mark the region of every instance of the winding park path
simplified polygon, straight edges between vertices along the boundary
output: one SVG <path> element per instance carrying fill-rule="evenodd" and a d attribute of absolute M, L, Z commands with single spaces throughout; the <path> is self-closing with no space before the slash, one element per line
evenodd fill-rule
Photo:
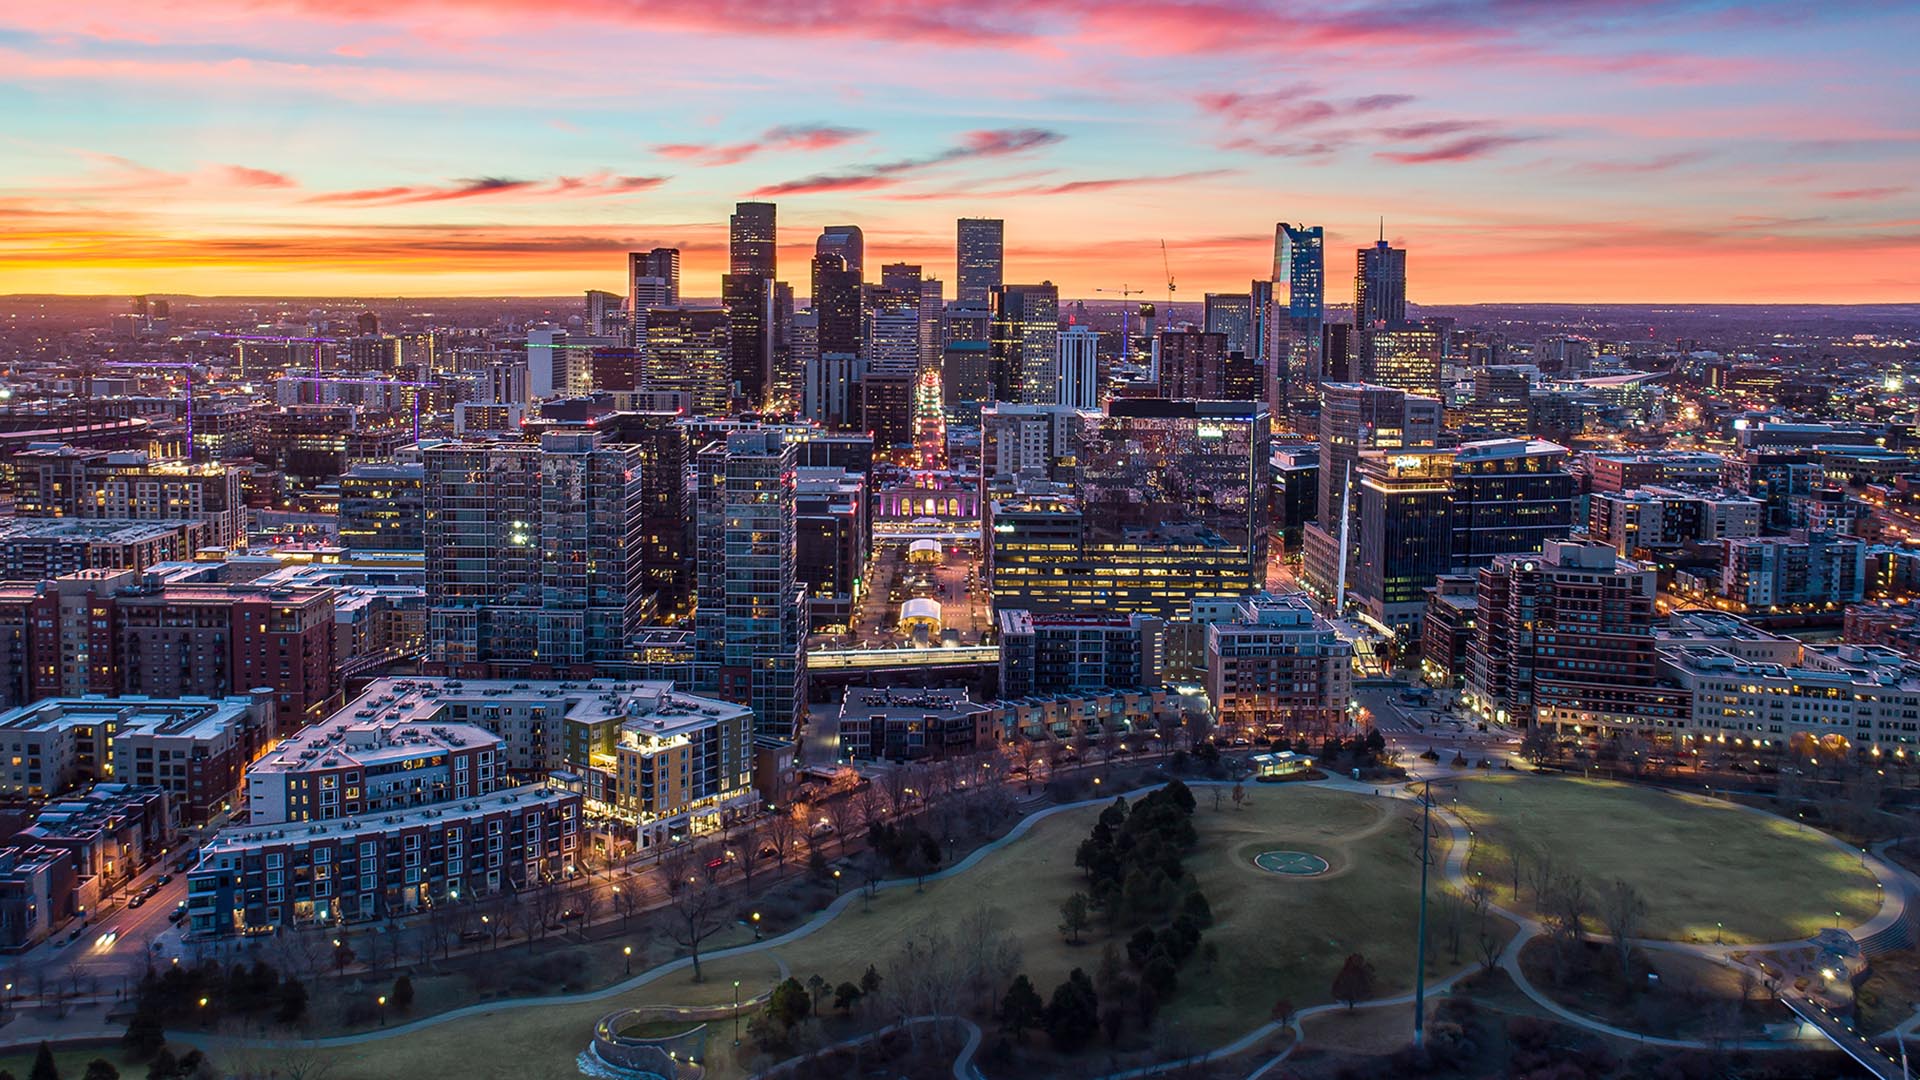
<path fill-rule="evenodd" d="M 693 965 L 693 957 L 681 957 L 593 991 L 484 1002 L 369 1031 L 310 1039 L 264 1038 L 218 1035 L 187 1029 L 167 1033 L 178 1042 L 211 1047 L 285 1048 L 291 1046 L 319 1049 L 354 1046 L 413 1034 L 458 1020 L 528 1009 L 606 1001 L 632 992 Z M 1645 1036 L 1566 1008 L 1531 984 L 1518 959 L 1526 943 L 1547 932 L 1538 919 L 1492 902 L 1490 907 L 1518 928 L 1495 962 L 1537 1006 L 1567 1024 L 1625 1041 L 1673 1049 L 1735 1048 L 1749 1050 L 1805 1049 L 1808 1039 L 1761 1039 L 1721 1043 Z M 1195 1056 L 1109 1074 L 1097 1080 L 1134 1080 L 1209 1061 L 1242 1055 L 1285 1034 L 1293 1037 L 1285 1049 L 1253 1067 L 1248 1079 L 1270 1075 L 1305 1039 L 1301 1021 L 1347 1008 L 1331 1003 L 1305 1008 L 1286 1020 L 1270 1020 L 1228 1043 Z M 1866 937 L 1906 917 L 1911 876 L 1882 859 L 1813 829 L 1807 830 L 1857 857 L 1879 882 L 1884 899 L 1879 913 L 1853 931 L 1856 938 Z M 925 877 L 931 882 L 961 875 L 1016 841 L 1050 817 L 1112 802 L 1114 794 L 1047 807 L 1028 814 L 999 839 L 986 843 L 952 865 Z M 702 954 L 702 964 L 782 948 L 821 930 L 858 901 L 863 890 L 856 888 L 841 895 L 805 922 L 778 936 Z M 952 1023 L 969 1033 L 952 1066 L 955 1080 L 980 1080 L 973 1059 L 985 1036 L 976 1023 L 954 1014 L 912 1017 L 822 1049 L 858 1045 L 910 1024 Z M 1473 778 L 1474 770 L 1440 770 L 1405 783 L 1381 787 L 1334 776 L 1310 785 L 1366 796 L 1418 804 L 1420 783 Z M 1473 836 L 1464 822 L 1436 801 L 1433 812 L 1451 840 L 1440 868 L 1448 884 L 1464 895 L 1470 888 L 1466 868 Z M 1721 964 L 1735 966 L 1730 954 L 1803 947 L 1805 940 L 1730 946 L 1636 938 L 1636 947 L 1686 953 Z M 122 1028 L 93 1031 L 37 1031 L 27 1038 L 0 1036 L 0 1049 L 27 1049 L 43 1038 L 58 1045 L 119 1040 Z M 1427 985 L 1428 995 L 1441 995 L 1475 969 L 1472 964 Z M 1407 993 L 1360 1003 L 1357 1009 L 1410 1005 L 1415 995 Z M 915 885 L 918 878 L 880 880 L 872 886 L 876 892 Z M 1755 808 L 1724 803 L 1771 820 L 1787 820 Z M 1162 785 L 1155 784 L 1123 793 L 1132 800 Z M 798 1058 L 771 1068 L 763 1075 L 776 1076 L 796 1063 Z M 774 955 L 782 979 L 790 973 L 785 962 Z M 1188 780 L 1192 787 L 1209 787 L 1221 782 Z M 758 1004 L 770 990 L 740 1004 Z M 1918 1014 L 1903 1027 L 1920 1025 Z"/>

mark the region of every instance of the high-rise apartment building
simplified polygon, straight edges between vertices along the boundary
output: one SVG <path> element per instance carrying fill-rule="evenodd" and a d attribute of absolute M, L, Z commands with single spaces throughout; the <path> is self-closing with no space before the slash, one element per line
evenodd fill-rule
<path fill-rule="evenodd" d="M 245 546 L 246 509 L 240 468 L 219 464 L 192 464 L 153 460 L 146 451 L 114 451 L 60 446 L 25 449 L 13 455 L 15 515 L 24 518 L 112 519 L 130 521 L 194 520 L 205 524 L 209 543 L 228 549 Z"/>
<path fill-rule="evenodd" d="M 1002 285 L 1004 280 L 1004 221 L 1000 219 L 960 218 L 957 223 L 956 264 L 957 300 L 981 304 L 988 302 L 994 290 Z"/>
<path fill-rule="evenodd" d="M 628 634 L 641 624 L 647 594 L 642 581 L 642 456 L 638 447 L 605 443 L 599 433 L 556 432 L 543 435 L 538 443 L 447 442 L 425 448 L 428 633 L 431 659 L 457 672 L 469 666 L 574 671 L 620 660 Z"/>
<path fill-rule="evenodd" d="M 1001 285 L 990 293 L 991 312 L 990 335 L 994 396 L 999 401 L 1041 403 L 1053 400 L 1056 380 L 1054 369 L 1059 331 L 1059 300 L 1057 287 L 1048 281 L 1037 285 Z"/>
<path fill-rule="evenodd" d="M 777 236 L 775 204 L 764 202 L 739 202 L 729 220 L 729 274 L 768 278 L 777 278 Z"/>
<path fill-rule="evenodd" d="M 1056 403 L 1078 409 L 1096 409 L 1099 403 L 1099 369 L 1098 354 L 1099 334 L 1090 327 L 1082 324 L 1068 326 L 1059 336 L 1058 355 L 1056 364 L 1057 378 Z"/>
<path fill-rule="evenodd" d="M 779 429 L 757 428 L 734 431 L 702 448 L 697 457 L 697 530 L 695 642 L 696 681 L 703 691 L 750 706 L 755 714 L 755 736 L 771 744 L 789 745 L 798 737 L 806 705 L 805 639 L 809 623 L 806 589 L 796 578 L 796 513 L 797 457 L 795 444 Z"/>
<path fill-rule="evenodd" d="M 1539 553 L 1501 556 L 1480 571 L 1476 623 L 1468 646 L 1465 702 L 1479 714 L 1498 722 L 1518 724 L 1579 725 L 1583 729 L 1670 726 L 1688 714 L 1688 693 L 1663 684 L 1655 635 L 1657 582 L 1655 569 L 1625 560 L 1607 545 L 1566 540 L 1547 542 Z"/>

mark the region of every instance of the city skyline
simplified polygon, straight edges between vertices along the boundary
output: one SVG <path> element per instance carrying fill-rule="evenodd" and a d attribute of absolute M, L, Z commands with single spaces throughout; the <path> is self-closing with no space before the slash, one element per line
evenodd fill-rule
<path fill-rule="evenodd" d="M 1069 297 L 1126 285 L 1165 298 L 1161 240 L 1182 302 L 1265 275 L 1275 220 L 1325 225 L 1331 277 L 1378 234 L 1409 251 L 1412 302 L 1891 302 L 1920 296 L 1920 188 L 1912 183 L 1920 84 L 1896 51 L 1920 16 L 1867 4 L 1744 8 L 1650 2 L 1624 16 L 1603 5 L 1433 7 L 1364 3 L 1308 15 L 1239 4 L 1202 8 L 940 5 L 877 11 L 821 5 L 738 12 L 504 1 L 456 13 L 428 0 L 330 12 L 312 4 L 187 0 L 170 6 L 93 5 L 85 22 L 50 8 L 0 12 L 0 100 L 8 105 L 0 167 L 0 293 L 396 295 L 559 295 L 621 289 L 625 252 L 671 246 L 683 251 L 688 296 L 720 296 L 730 210 L 739 199 L 779 203 L 780 258 L 797 284 L 822 226 L 860 224 L 873 266 L 900 260 L 952 282 L 957 217 L 1006 219 L 1006 281 L 1052 281 Z M 622 77 L 632 56 L 648 57 L 646 95 Z M 828 70 L 795 50 L 835 49 Z M 1336 279 L 1328 303 L 1351 299 Z"/>

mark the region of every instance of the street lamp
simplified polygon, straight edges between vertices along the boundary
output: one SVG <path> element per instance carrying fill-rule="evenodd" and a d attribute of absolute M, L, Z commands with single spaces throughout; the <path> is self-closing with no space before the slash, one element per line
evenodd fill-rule
<path fill-rule="evenodd" d="M 376 1000 L 380 1010 L 380 1022 L 383 1027 L 385 1024 L 385 1015 L 384 1011 L 387 1001 L 386 995 L 380 995 Z"/>
<path fill-rule="evenodd" d="M 756 911 L 751 914 L 752 926 L 756 942 L 761 940 L 761 931 L 760 926 L 761 914 Z"/>
<path fill-rule="evenodd" d="M 631 975 L 631 962 L 632 948 L 630 944 L 623 947 L 623 953 L 625 960 L 625 974 Z"/>
<path fill-rule="evenodd" d="M 836 868 L 833 871 L 832 875 L 835 882 L 836 892 L 836 896 L 840 895 L 841 884 L 840 886 L 841 870 Z"/>
<path fill-rule="evenodd" d="M 740 982 L 736 978 L 733 982 L 733 1046 L 738 1047 L 740 1042 L 739 1037 L 739 990 Z"/>

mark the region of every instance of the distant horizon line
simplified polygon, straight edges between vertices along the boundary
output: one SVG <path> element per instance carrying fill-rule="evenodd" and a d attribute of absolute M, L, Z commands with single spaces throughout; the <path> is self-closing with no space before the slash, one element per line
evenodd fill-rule
<path fill-rule="evenodd" d="M 368 294 L 200 294 L 158 291 L 118 293 L 0 293 L 0 303 L 11 301 L 55 300 L 74 301 L 116 301 L 139 296 L 202 301 L 288 301 L 357 302 L 376 301 L 386 303 L 457 300 L 470 301 L 579 301 L 589 289 L 574 293 L 545 295 L 531 294 L 473 294 L 457 293 L 405 295 Z M 1639 308 L 1643 307 L 1732 308 L 1780 307 L 1844 309 L 1920 307 L 1920 298 L 1908 300 L 1843 303 L 1796 300 L 1693 301 L 1672 299 L 1627 301 L 1551 300 L 1506 301 L 1500 300 L 1437 302 L 1406 301 L 1410 307 L 1425 308 L 1472 307 L 1548 307 Z M 1081 297 L 1062 294 L 1061 301 L 1114 304 L 1127 303 L 1110 297 Z M 1352 301 L 1327 302 L 1328 309 L 1352 308 Z M 713 300 L 712 306 L 721 306 L 721 296 L 684 298 L 699 301 Z M 1204 299 L 1175 299 L 1170 303 L 1204 305 Z M 1139 303 L 1162 305 L 1168 301 L 1143 299 Z M 1239 295 L 1224 291 L 1219 295 Z"/>

